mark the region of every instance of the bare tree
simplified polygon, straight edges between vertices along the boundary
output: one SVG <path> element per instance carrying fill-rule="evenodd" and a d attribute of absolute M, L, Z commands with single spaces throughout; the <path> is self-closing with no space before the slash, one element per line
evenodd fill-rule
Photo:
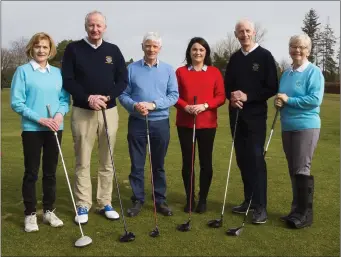
<path fill-rule="evenodd" d="M 236 38 L 233 33 L 227 33 L 227 37 L 224 39 L 222 39 L 215 44 L 212 48 L 212 53 L 215 53 L 219 55 L 220 56 L 225 56 L 229 58 L 230 56 L 240 48 L 240 44 L 238 40 Z"/>
<path fill-rule="evenodd" d="M 28 41 L 26 38 L 22 37 L 18 40 L 14 41 L 12 41 L 11 47 L 11 51 L 13 66 L 18 66 L 23 64 L 27 62 L 28 60 L 28 59 L 25 52 L 26 44 L 27 46 Z"/>
<path fill-rule="evenodd" d="M 255 42 L 259 43 L 257 44 L 261 44 L 265 41 L 265 37 L 267 33 L 267 30 L 262 27 L 260 23 L 256 22 L 255 25 L 255 31 L 256 33 L 255 38 Z"/>
<path fill-rule="evenodd" d="M 281 71 L 282 74 L 286 69 L 287 69 L 291 67 L 291 65 L 286 59 L 282 59 L 279 63 L 279 67 Z"/>
<path fill-rule="evenodd" d="M 1 48 L 1 71 L 6 70 L 11 67 L 12 61 L 11 51 L 5 48 Z"/>

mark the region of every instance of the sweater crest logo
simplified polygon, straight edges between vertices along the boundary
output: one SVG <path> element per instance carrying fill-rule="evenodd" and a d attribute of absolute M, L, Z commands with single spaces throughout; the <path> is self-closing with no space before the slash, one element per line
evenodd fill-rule
<path fill-rule="evenodd" d="M 106 56 L 106 62 L 104 63 L 109 64 L 113 64 L 112 60 L 112 56 Z"/>
<path fill-rule="evenodd" d="M 252 66 L 253 71 L 258 71 L 259 69 L 259 64 L 257 63 L 253 63 L 253 68 Z"/>

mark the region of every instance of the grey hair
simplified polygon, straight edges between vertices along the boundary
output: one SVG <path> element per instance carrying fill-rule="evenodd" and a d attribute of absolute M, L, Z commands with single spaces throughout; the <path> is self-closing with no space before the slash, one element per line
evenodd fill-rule
<path fill-rule="evenodd" d="M 301 34 L 299 35 L 295 35 L 290 38 L 289 43 L 289 47 L 294 43 L 299 42 L 304 44 L 307 48 L 310 54 L 312 46 L 312 43 L 311 38 L 306 34 Z"/>
<path fill-rule="evenodd" d="M 238 21 L 235 26 L 235 30 L 236 32 L 238 28 L 241 24 L 248 23 L 250 25 L 253 30 L 255 30 L 255 25 L 251 20 L 247 19 L 242 19 Z"/>
<path fill-rule="evenodd" d="M 147 40 L 149 40 L 154 41 L 158 43 L 161 48 L 162 44 L 162 40 L 160 36 L 157 32 L 148 32 L 144 35 L 142 43 L 144 45 Z"/>
<path fill-rule="evenodd" d="M 98 14 L 102 16 L 104 20 L 105 25 L 106 23 L 106 18 L 103 14 L 102 12 L 95 10 L 90 12 L 86 15 L 85 20 L 85 26 L 87 25 L 88 21 L 88 20 L 91 15 Z"/>

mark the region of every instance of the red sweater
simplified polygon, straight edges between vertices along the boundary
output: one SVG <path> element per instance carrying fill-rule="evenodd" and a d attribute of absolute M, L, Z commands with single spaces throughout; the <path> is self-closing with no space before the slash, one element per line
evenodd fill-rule
<path fill-rule="evenodd" d="M 196 122 L 196 129 L 209 128 L 217 128 L 217 108 L 225 103 L 225 92 L 223 79 L 221 73 L 216 67 L 208 66 L 206 71 L 197 71 L 191 70 L 189 71 L 187 66 L 184 66 L 177 69 L 176 73 L 179 89 L 179 98 L 176 104 L 177 111 L 176 122 L 176 126 L 182 127 L 193 128 L 193 115 L 188 114 L 184 109 L 185 105 L 194 105 L 194 96 L 197 96 L 197 104 L 203 104 L 206 102 L 209 106 L 209 108 L 197 115 Z"/>

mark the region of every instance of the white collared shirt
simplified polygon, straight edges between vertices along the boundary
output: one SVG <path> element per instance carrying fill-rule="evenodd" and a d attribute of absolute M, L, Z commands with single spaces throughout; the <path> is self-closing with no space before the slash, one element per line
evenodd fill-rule
<path fill-rule="evenodd" d="M 246 52 L 241 48 L 242 53 L 246 56 L 247 55 L 249 54 L 256 49 L 259 45 L 258 43 L 255 43 L 254 47 L 251 49 L 249 50 L 251 51 Z"/>
<path fill-rule="evenodd" d="M 307 59 L 303 64 L 296 69 L 293 69 L 293 66 L 291 66 L 290 74 L 292 72 L 298 71 L 296 72 L 302 72 L 307 68 L 310 63 Z"/>
<path fill-rule="evenodd" d="M 103 40 L 101 39 L 99 44 L 97 46 L 91 43 L 88 39 L 88 37 L 85 37 L 83 38 L 85 42 L 86 42 L 92 47 L 95 49 L 96 49 L 102 44 Z"/>
<path fill-rule="evenodd" d="M 34 71 L 38 69 L 38 71 L 43 72 L 41 73 L 45 73 L 47 70 L 50 74 L 50 66 L 48 62 L 47 63 L 46 67 L 44 68 L 39 65 L 33 58 L 32 60 L 31 58 L 30 63 Z"/>
<path fill-rule="evenodd" d="M 206 66 L 208 65 L 203 65 L 203 68 L 202 66 L 201 70 L 206 72 L 208 67 Z M 194 70 L 195 71 L 194 67 L 193 67 L 191 64 L 188 68 L 189 71 Z"/>
<path fill-rule="evenodd" d="M 151 67 L 145 60 L 143 56 L 142 61 L 142 65 L 145 66 L 145 65 Z M 160 63 L 159 59 L 157 59 L 155 64 L 152 66 L 158 67 L 159 63 Z"/>

